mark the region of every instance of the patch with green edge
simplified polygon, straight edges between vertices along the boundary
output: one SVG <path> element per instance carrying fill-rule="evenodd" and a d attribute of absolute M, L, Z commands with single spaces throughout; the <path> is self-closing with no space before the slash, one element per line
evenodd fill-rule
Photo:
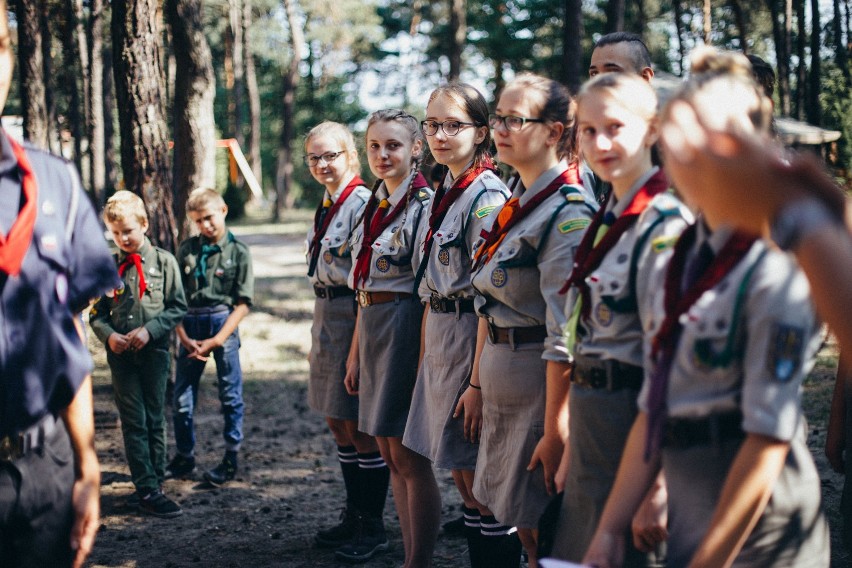
<path fill-rule="evenodd" d="M 651 246 L 653 251 L 658 253 L 666 250 L 672 247 L 677 242 L 678 238 L 677 236 L 659 236 L 652 240 Z"/>
<path fill-rule="evenodd" d="M 474 214 L 477 218 L 482 219 L 496 209 L 498 205 L 487 205 L 489 206 L 484 206 L 476 210 Z"/>
<path fill-rule="evenodd" d="M 583 202 L 585 201 L 585 197 L 583 195 L 575 193 L 570 193 L 565 196 L 567 201 L 572 202 Z"/>
<path fill-rule="evenodd" d="M 587 218 L 576 218 L 574 219 L 569 219 L 558 225 L 559 232 L 564 234 L 572 232 L 578 230 L 587 228 L 590 224 L 591 220 Z"/>

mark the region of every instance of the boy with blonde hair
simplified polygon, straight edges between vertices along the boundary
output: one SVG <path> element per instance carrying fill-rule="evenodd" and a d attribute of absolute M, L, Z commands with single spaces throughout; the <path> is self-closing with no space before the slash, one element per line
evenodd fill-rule
<path fill-rule="evenodd" d="M 203 188 L 191 192 L 186 205 L 187 214 L 201 234 L 183 240 L 179 247 L 177 257 L 189 306 L 188 313 L 176 330 L 182 346 L 178 357 L 174 401 L 174 429 L 177 453 L 167 468 L 171 477 L 189 476 L 195 469 L 193 416 L 201 376 L 208 358 L 212 354 L 216 363 L 219 397 L 224 417 L 225 456 L 220 464 L 204 473 L 204 479 L 216 487 L 234 478 L 237 468 L 237 454 L 243 437 L 242 430 L 244 407 L 242 396 L 242 377 L 239 355 L 240 343 L 238 325 L 249 311 L 253 295 L 253 278 L 251 258 L 248 247 L 227 230 L 225 222 L 228 209 L 220 194 L 214 190 Z"/>
<path fill-rule="evenodd" d="M 119 412 L 126 453 L 141 512 L 163 518 L 175 517 L 182 513 L 181 508 L 162 493 L 161 488 L 165 476 L 166 456 L 165 411 L 165 392 L 171 365 L 169 337 L 186 312 L 186 301 L 176 259 L 171 253 L 152 245 L 145 235 L 148 228 L 148 219 L 142 199 L 130 191 L 119 191 L 108 200 L 103 213 L 103 218 L 118 249 L 114 256 L 124 286 L 102 296 L 91 310 L 90 324 L 96 336 L 105 344 L 111 373 L 115 401 Z"/>

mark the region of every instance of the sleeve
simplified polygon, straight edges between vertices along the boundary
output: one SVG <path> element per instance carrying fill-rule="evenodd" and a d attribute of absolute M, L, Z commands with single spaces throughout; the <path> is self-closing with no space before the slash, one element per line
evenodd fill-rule
<path fill-rule="evenodd" d="M 236 280 L 234 298 L 236 304 L 241 300 L 250 305 L 253 303 L 254 291 L 254 282 L 252 260 L 248 247 L 242 242 L 239 251 L 239 269 Z"/>
<path fill-rule="evenodd" d="M 105 344 L 110 335 L 116 331 L 111 324 L 110 311 L 109 304 L 112 299 L 104 295 L 99 298 L 92 307 L 89 313 L 89 324 L 98 340 Z"/>
<path fill-rule="evenodd" d="M 469 255 L 473 257 L 474 251 L 474 247 L 480 239 L 482 232 L 490 230 L 502 205 L 507 201 L 507 196 L 508 192 L 504 188 L 505 194 L 496 188 L 488 188 L 474 201 L 468 214 L 467 226 L 465 228 L 465 241 Z"/>
<path fill-rule="evenodd" d="M 171 332 L 182 320 L 187 310 L 187 304 L 177 260 L 170 254 L 164 251 L 159 252 L 162 262 L 162 268 L 164 275 L 164 310 L 144 325 L 153 340 L 157 340 Z"/>
<path fill-rule="evenodd" d="M 423 256 L 422 241 L 425 237 L 428 224 L 428 218 L 431 199 L 426 199 L 422 201 L 413 201 L 418 205 L 413 205 L 410 218 L 403 229 L 407 233 L 404 235 L 406 242 L 410 243 L 410 262 L 413 273 L 416 274 Z"/>

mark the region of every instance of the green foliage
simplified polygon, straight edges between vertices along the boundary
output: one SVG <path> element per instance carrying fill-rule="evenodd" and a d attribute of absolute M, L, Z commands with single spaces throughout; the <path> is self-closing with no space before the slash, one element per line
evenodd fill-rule
<path fill-rule="evenodd" d="M 823 60 L 822 65 L 822 87 L 820 93 L 820 103 L 823 110 L 823 127 L 828 129 L 841 131 L 841 136 L 836 145 L 836 151 L 829 154 L 829 159 L 845 179 L 845 183 L 848 187 L 852 182 L 852 142 L 852 95 L 846 85 L 843 75 L 833 60 Z"/>

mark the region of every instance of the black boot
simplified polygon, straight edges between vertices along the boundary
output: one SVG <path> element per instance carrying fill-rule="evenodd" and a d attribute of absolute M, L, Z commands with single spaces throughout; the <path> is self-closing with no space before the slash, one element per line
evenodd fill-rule
<path fill-rule="evenodd" d="M 356 536 L 359 514 L 357 509 L 353 504 L 348 503 L 345 509 L 341 512 L 339 524 L 322 530 L 318 531 L 315 538 L 317 545 L 321 547 L 333 548 L 337 548 L 351 541 Z"/>
<path fill-rule="evenodd" d="M 351 563 L 364 563 L 379 552 L 387 550 L 389 546 L 382 517 L 360 514 L 358 520 L 358 524 L 355 537 L 348 543 L 335 550 L 335 554 L 338 559 Z"/>

